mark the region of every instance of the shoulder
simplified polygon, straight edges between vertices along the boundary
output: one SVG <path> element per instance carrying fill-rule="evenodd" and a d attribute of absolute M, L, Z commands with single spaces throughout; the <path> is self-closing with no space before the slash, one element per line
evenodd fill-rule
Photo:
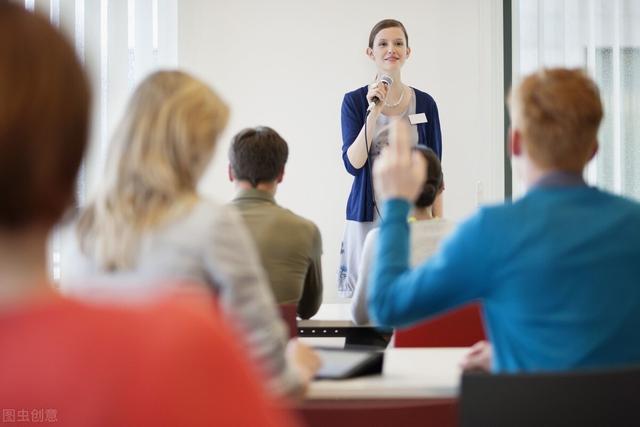
<path fill-rule="evenodd" d="M 215 229 L 219 231 L 223 230 L 227 227 L 234 229 L 242 226 L 243 222 L 238 207 L 231 203 L 224 204 L 210 198 L 202 197 L 192 209 L 189 215 L 191 221 L 203 224 L 207 224 Z"/>
<path fill-rule="evenodd" d="M 510 218 L 514 215 L 511 211 L 511 204 L 496 204 L 481 207 L 474 213 L 462 221 L 456 226 L 450 223 L 451 231 L 448 241 L 452 241 L 458 244 L 464 244 L 464 242 L 469 242 L 473 243 L 482 239 L 484 235 L 493 235 L 501 230 L 506 220 L 505 216 Z M 508 223 L 512 223 L 514 219 L 510 219 Z"/>
<path fill-rule="evenodd" d="M 202 216 L 213 217 L 217 216 L 218 214 L 223 213 L 228 205 L 219 202 L 211 198 L 205 197 L 199 197 L 197 202 L 193 206 L 189 215 L 196 217 Z"/>
<path fill-rule="evenodd" d="M 365 99 L 366 101 L 366 96 L 368 89 L 368 85 L 365 85 L 349 92 L 347 92 L 344 96 L 344 100 L 346 101 L 347 100 L 352 101 Z"/>
<path fill-rule="evenodd" d="M 616 203 L 625 208 L 633 212 L 640 212 L 640 202 L 627 197 L 611 193 L 607 191 L 599 189 L 595 187 L 589 187 L 589 189 L 593 191 L 595 195 L 604 199 L 610 200 L 611 202 Z"/>
<path fill-rule="evenodd" d="M 289 209 L 283 207 L 278 205 L 278 209 L 281 222 L 282 221 L 291 229 L 295 229 L 307 233 L 311 235 L 320 235 L 320 231 L 316 224 L 312 221 L 302 216 L 295 213 Z"/>
<path fill-rule="evenodd" d="M 374 245 L 376 242 L 378 238 L 380 229 L 381 228 L 377 227 L 368 232 L 365 238 L 365 245 Z"/>
<path fill-rule="evenodd" d="M 204 304 L 201 298 L 208 298 L 208 293 L 203 296 L 198 293 L 191 295 L 185 292 L 184 296 L 166 297 L 128 307 L 115 306 L 107 304 L 77 307 L 75 311 L 79 319 L 83 319 L 87 329 L 100 330 L 103 337 L 117 348 L 128 348 L 130 353 L 153 354 L 155 359 L 167 357 L 167 366 L 171 363 L 169 359 L 189 353 L 192 357 L 205 351 L 210 351 L 226 342 L 228 338 L 214 303 Z M 169 353 L 174 354 L 170 358 Z"/>
<path fill-rule="evenodd" d="M 610 217 L 612 220 L 617 219 L 626 226 L 635 227 L 640 230 L 640 202 L 627 197 L 611 193 L 594 187 L 590 187 L 592 194 L 592 205 L 597 206 L 601 209 L 603 214 Z"/>
<path fill-rule="evenodd" d="M 367 102 L 366 97 L 368 86 L 363 86 L 352 91 L 348 92 L 344 95 L 342 104 L 343 108 L 357 109 L 366 108 Z"/>
<path fill-rule="evenodd" d="M 411 232 L 417 234 L 417 235 L 424 234 L 445 235 L 450 233 L 456 227 L 456 223 L 447 219 L 441 218 L 435 218 L 431 220 L 424 220 L 416 221 L 411 223 Z"/>
<path fill-rule="evenodd" d="M 184 213 L 169 221 L 147 236 L 150 247 L 156 247 L 158 238 L 162 241 L 161 247 L 166 249 L 166 244 L 170 242 L 174 248 L 191 248 L 188 250 L 198 251 L 211 246 L 213 242 L 217 242 L 225 236 L 236 235 L 239 228 L 242 228 L 242 222 L 236 209 L 232 206 L 223 204 L 217 201 L 206 198 L 200 198 Z"/>
<path fill-rule="evenodd" d="M 419 105 L 431 108 L 436 106 L 436 103 L 433 97 L 428 93 L 412 87 L 414 91 L 416 98 L 416 104 Z"/>
<path fill-rule="evenodd" d="M 125 305 L 102 302 L 87 303 L 64 297 L 60 297 L 47 309 L 53 324 L 61 330 L 66 330 L 68 334 L 75 335 L 79 337 L 83 335 L 92 336 L 98 329 L 101 334 L 101 342 L 128 346 L 123 348 L 145 347 L 157 340 L 167 342 L 179 339 L 190 331 L 202 331 L 207 330 L 204 326 L 198 329 L 197 325 L 215 324 L 216 320 L 213 305 L 211 315 L 202 316 L 201 311 L 195 309 L 195 304 L 188 303 L 181 304 L 177 302 L 166 300 Z M 206 322 L 197 319 L 198 317 L 207 318 Z M 194 307 L 193 311 L 187 307 Z"/>

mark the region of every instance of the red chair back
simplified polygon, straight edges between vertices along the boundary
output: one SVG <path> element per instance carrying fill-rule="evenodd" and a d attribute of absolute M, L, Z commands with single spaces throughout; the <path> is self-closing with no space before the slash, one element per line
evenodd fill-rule
<path fill-rule="evenodd" d="M 283 319 L 287 325 L 289 334 L 289 338 L 297 337 L 297 304 L 280 304 L 279 307 L 281 315 Z"/>
<path fill-rule="evenodd" d="M 307 400 L 298 407 L 298 413 L 304 424 L 309 427 L 361 427 L 384 426 L 421 427 L 453 427 L 458 425 L 457 404 L 456 399 L 376 399 L 374 400 Z"/>
<path fill-rule="evenodd" d="M 475 303 L 448 312 L 430 319 L 411 327 L 397 330 L 395 334 L 395 347 L 463 347 L 470 346 L 481 340 L 485 341 L 486 337 L 479 304 Z"/>

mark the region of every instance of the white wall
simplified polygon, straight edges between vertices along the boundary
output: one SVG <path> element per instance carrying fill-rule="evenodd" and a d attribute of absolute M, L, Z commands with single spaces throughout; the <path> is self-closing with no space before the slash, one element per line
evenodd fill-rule
<path fill-rule="evenodd" d="M 279 203 L 316 222 L 322 232 L 324 244 L 323 264 L 326 302 L 335 301 L 338 254 L 344 225 L 346 200 L 352 179 L 343 168 L 341 157 L 340 104 L 344 93 L 369 82 L 375 71 L 370 61 L 364 54 L 370 29 L 380 19 L 392 17 L 403 22 L 408 29 L 412 56 L 404 67 L 403 82 L 430 93 L 439 105 L 443 136 L 443 164 L 446 182 L 445 213 L 448 218 L 459 219 L 471 213 L 479 203 L 503 198 L 502 2 L 498 0 L 439 0 L 353 1 L 331 0 L 316 2 L 293 0 L 264 1 L 257 0 L 221 1 L 182 0 L 178 7 L 178 64 L 209 82 L 231 104 L 233 116 L 201 188 L 204 193 L 224 201 L 232 199 L 234 191 L 226 176 L 227 154 L 230 136 L 246 126 L 267 125 L 275 128 L 290 144 L 290 156 L 285 177 L 277 196 Z"/>

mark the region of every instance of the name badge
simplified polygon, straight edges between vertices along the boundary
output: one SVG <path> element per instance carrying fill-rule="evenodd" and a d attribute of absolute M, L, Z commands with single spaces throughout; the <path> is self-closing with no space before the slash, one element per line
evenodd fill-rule
<path fill-rule="evenodd" d="M 412 114 L 408 116 L 411 125 L 414 125 L 422 123 L 427 123 L 428 121 L 425 113 L 419 113 L 417 114 Z"/>

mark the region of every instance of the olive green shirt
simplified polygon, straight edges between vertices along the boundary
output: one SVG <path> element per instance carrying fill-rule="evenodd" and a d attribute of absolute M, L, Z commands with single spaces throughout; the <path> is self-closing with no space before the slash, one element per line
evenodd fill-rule
<path fill-rule="evenodd" d="M 267 273 L 276 301 L 280 304 L 296 304 L 299 317 L 305 319 L 314 315 L 322 303 L 322 280 L 321 265 L 322 245 L 320 231 L 314 223 L 278 205 L 270 193 L 256 189 L 240 190 L 232 203 L 241 214 L 257 246 L 264 268 Z"/>

